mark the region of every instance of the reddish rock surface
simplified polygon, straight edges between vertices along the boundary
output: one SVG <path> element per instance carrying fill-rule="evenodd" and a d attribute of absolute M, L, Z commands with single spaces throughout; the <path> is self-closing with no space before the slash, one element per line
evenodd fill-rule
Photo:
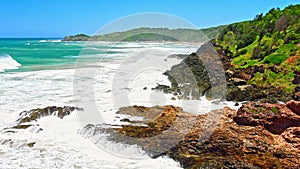
<path fill-rule="evenodd" d="M 117 114 L 129 114 L 133 116 L 141 116 L 145 118 L 144 121 L 138 122 L 145 124 L 142 126 L 136 126 L 137 122 L 127 125 L 122 125 L 121 128 L 104 129 L 99 126 L 93 126 L 89 125 L 86 130 L 92 129 L 94 134 L 98 132 L 110 132 L 112 141 L 121 142 L 129 144 L 136 144 L 142 147 L 150 156 L 155 157 L 166 155 L 181 163 L 184 168 L 265 168 L 285 168 L 289 169 L 300 168 L 300 117 L 295 111 L 293 105 L 299 105 L 299 102 L 289 102 L 289 104 L 280 104 L 258 103 L 250 102 L 245 104 L 237 111 L 231 109 L 227 107 L 221 110 L 216 110 L 209 113 L 200 115 L 187 113 L 180 108 L 172 106 L 157 107 L 148 108 L 139 106 L 123 108 Z"/>
<path fill-rule="evenodd" d="M 300 115 L 300 102 L 299 102 L 292 100 L 288 102 L 287 101 L 286 105 L 288 108 L 298 115 Z"/>

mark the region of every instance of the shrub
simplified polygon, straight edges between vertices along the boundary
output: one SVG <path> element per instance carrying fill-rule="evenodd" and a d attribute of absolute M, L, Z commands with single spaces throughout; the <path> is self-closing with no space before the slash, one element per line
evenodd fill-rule
<path fill-rule="evenodd" d="M 264 58 L 263 64 L 264 63 L 268 64 L 272 64 L 276 65 L 280 64 L 286 60 L 289 56 L 288 55 L 280 54 L 272 54 Z"/>

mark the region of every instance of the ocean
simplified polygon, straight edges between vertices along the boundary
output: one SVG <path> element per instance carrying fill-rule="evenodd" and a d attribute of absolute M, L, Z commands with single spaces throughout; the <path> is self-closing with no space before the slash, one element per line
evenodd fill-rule
<path fill-rule="evenodd" d="M 49 106 L 75 106 L 84 108 L 84 112 L 79 116 L 77 111 L 62 119 L 52 116 L 41 118 L 36 122 L 44 131 L 36 132 L 31 128 L 12 133 L 0 132 L 0 168 L 90 168 L 101 168 L 105 169 L 114 168 L 180 168 L 179 163 L 167 157 L 150 158 L 140 147 L 107 141 L 105 134 L 98 137 L 97 145 L 93 140 L 84 138 L 80 130 L 91 121 L 83 121 L 82 116 L 90 116 L 95 114 L 94 109 L 103 119 L 102 123 L 113 124 L 116 111 L 123 106 L 133 105 L 150 106 L 170 104 L 184 107 L 182 100 L 171 100 L 172 95 L 165 94 L 161 92 L 150 90 L 158 84 L 156 83 L 170 85 L 168 78 L 161 74 L 182 60 L 175 58 L 167 58 L 173 54 L 189 54 L 196 51 L 200 44 L 171 43 L 119 42 L 64 42 L 59 39 L 41 39 L 0 39 L 0 129 L 12 125 L 18 118 L 20 112 L 37 108 L 43 108 Z M 128 84 L 126 88 L 114 88 L 116 81 L 116 74 L 124 73 L 122 66 L 142 60 L 158 59 L 152 67 L 129 67 L 134 71 Z M 95 101 L 95 109 L 86 108 L 82 101 L 80 96 L 89 96 L 86 92 L 89 86 L 79 90 L 75 89 L 78 83 L 87 81 L 92 78 L 93 98 L 87 98 L 87 102 Z M 211 110 L 212 102 L 202 99 L 200 108 L 194 113 L 205 113 Z M 126 90 L 128 101 L 123 104 L 113 97 L 122 92 Z M 82 70 L 93 70 L 93 75 L 77 74 Z M 32 142 L 36 142 L 32 148 L 25 145 Z"/>

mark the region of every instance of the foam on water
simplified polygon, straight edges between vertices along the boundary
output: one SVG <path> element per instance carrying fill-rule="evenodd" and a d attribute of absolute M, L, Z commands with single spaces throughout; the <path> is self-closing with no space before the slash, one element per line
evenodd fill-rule
<path fill-rule="evenodd" d="M 9 55 L 7 54 L 2 54 L 4 55 L 0 55 L 0 72 L 4 72 L 5 70 L 12 69 L 17 69 L 22 65 L 19 63 L 15 60 Z"/>
<path fill-rule="evenodd" d="M 40 40 L 39 42 L 43 43 L 48 42 L 62 42 L 62 40 L 60 39 L 53 39 L 49 40 Z"/>
<path fill-rule="evenodd" d="M 33 132 L 34 128 L 30 128 L 16 133 L 0 133 L 0 166 L 4 168 L 112 168 L 180 168 L 178 163 L 168 157 L 163 157 L 152 159 L 140 148 L 136 146 L 130 146 L 120 143 L 114 143 L 107 140 L 105 135 L 99 135 L 94 138 L 102 147 L 94 144 L 92 139 L 85 139 L 78 131 L 86 126 L 79 117 L 80 112 L 75 112 L 63 119 L 52 116 L 39 119 L 37 123 L 43 128 L 43 131 L 37 133 Z M 81 112 L 86 116 L 90 113 L 84 104 L 77 103 L 78 95 L 87 96 L 84 90 L 74 94 L 73 90 L 74 78 L 74 69 L 64 69 L 60 70 L 46 70 L 12 73 L 6 73 L 0 74 L 0 103 L 1 111 L 0 126 L 7 126 L 18 118 L 18 113 L 22 111 L 51 106 L 78 106 L 84 108 L 85 112 Z M 164 61 L 168 56 L 161 56 L 161 60 L 168 65 L 162 69 L 147 69 L 140 72 L 132 79 L 127 89 L 121 88 L 111 93 L 114 75 L 119 69 L 124 60 L 131 50 L 124 49 L 124 55 L 108 62 L 101 62 L 94 65 L 97 70 L 94 83 L 94 91 L 96 104 L 98 108 L 99 113 L 104 119 L 106 123 L 110 124 L 119 123 L 114 121 L 115 113 L 122 104 L 116 104 L 113 95 L 127 91 L 130 105 L 140 105 L 147 106 L 164 105 L 166 104 L 180 106 L 189 111 L 196 113 L 205 113 L 209 111 L 213 108 L 220 108 L 204 98 L 196 104 L 200 106 L 196 110 L 192 110 L 190 104 L 194 105 L 193 101 L 171 100 L 172 95 L 166 95 L 161 92 L 150 90 L 159 83 L 169 85 L 170 83 L 166 76 L 162 76 L 162 72 L 168 69 L 173 65 L 180 62 L 180 60 L 174 59 L 168 59 Z M 178 45 L 168 44 L 167 48 L 160 44 L 152 44 L 122 43 L 121 45 L 130 47 L 157 48 L 171 54 L 182 53 L 190 53 L 196 50 L 196 47 L 187 48 L 183 48 Z M 227 102 L 220 106 L 228 105 L 233 107 L 233 103 Z M 33 148 L 27 147 L 28 143 L 34 143 Z M 83 77 L 80 81 L 85 81 L 90 77 Z M 98 42 L 92 45 L 99 44 L 106 44 L 103 42 Z M 129 158 L 130 157 L 138 157 L 142 160 Z M 122 155 L 115 155 L 116 151 Z M 14 59 L 9 56 L 4 58 Z M 136 48 L 138 51 L 143 49 Z M 147 87 L 146 91 L 143 87 Z"/>

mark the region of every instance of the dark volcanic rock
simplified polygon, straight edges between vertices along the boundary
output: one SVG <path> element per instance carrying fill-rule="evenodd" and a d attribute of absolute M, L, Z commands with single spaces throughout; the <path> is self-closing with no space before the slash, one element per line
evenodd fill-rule
<path fill-rule="evenodd" d="M 56 116 L 60 118 L 64 118 L 63 117 L 68 115 L 74 111 L 74 110 L 83 111 L 83 109 L 81 108 L 66 106 L 62 107 L 52 106 L 48 106 L 50 107 L 43 108 L 33 109 L 29 111 L 24 111 L 19 114 L 20 118 L 16 121 L 16 125 L 11 127 L 11 128 L 16 129 L 25 129 L 31 126 L 33 125 L 29 122 L 35 121 L 43 117 L 48 116 Z M 10 132 L 9 128 L 5 128 L 4 131 L 9 132 Z"/>
<path fill-rule="evenodd" d="M 18 121 L 20 125 L 22 123 L 34 121 L 42 117 L 48 116 L 52 116 L 54 115 L 60 118 L 62 118 L 67 115 L 69 115 L 72 111 L 77 110 L 82 110 L 81 108 L 65 106 L 64 107 L 48 106 L 50 107 L 43 108 L 33 109 L 29 111 L 24 111 L 19 114 L 20 116 L 20 118 L 16 121 Z"/>
<path fill-rule="evenodd" d="M 200 115 L 183 112 L 181 108 L 170 106 L 166 106 L 162 107 L 158 106 L 151 108 L 135 106 L 120 109 L 119 114 L 125 114 L 133 116 L 141 116 L 145 119 L 139 122 L 145 125 L 137 125 L 134 123 L 127 125 L 114 126 L 111 128 L 89 125 L 84 129 L 90 133 L 96 134 L 105 132 L 110 134 L 111 141 L 122 142 L 128 144 L 136 144 L 143 148 L 147 153 L 153 157 L 157 157 L 162 155 L 166 155 L 180 162 L 184 168 L 267 168 L 300 168 L 300 117 L 283 104 L 255 103 L 251 102 L 243 105 L 238 111 L 236 111 L 226 107 L 222 110 L 216 110 L 209 113 Z"/>
<path fill-rule="evenodd" d="M 155 88 L 152 88 L 152 90 L 164 91 L 162 92 L 166 93 L 172 93 L 173 91 L 169 86 L 165 85 L 158 84 Z"/>
<path fill-rule="evenodd" d="M 276 103 L 279 101 L 285 102 L 292 99 L 296 100 L 300 100 L 300 92 L 287 93 L 285 90 L 276 86 L 259 87 L 251 84 L 248 82 L 258 73 L 263 73 L 268 69 L 274 72 L 278 73 L 282 71 L 278 66 L 274 66 L 264 67 L 263 65 L 257 66 L 252 66 L 242 69 L 234 68 L 231 62 L 231 59 L 226 51 L 222 49 L 214 50 L 218 44 L 212 44 L 214 41 L 203 44 L 195 53 L 193 53 L 188 56 L 179 64 L 174 66 L 163 74 L 167 75 L 171 83 L 171 87 L 158 85 L 156 89 L 169 93 L 175 92 L 179 94 L 178 98 L 191 99 L 199 99 L 199 97 L 205 95 L 209 98 L 214 99 L 225 99 L 229 101 L 258 101 Z M 300 76 L 296 71 L 293 83 L 295 84 L 299 84 Z"/>
<path fill-rule="evenodd" d="M 197 99 L 201 96 L 205 95 L 210 98 L 215 99 L 223 99 L 226 93 L 226 81 L 225 74 L 222 62 L 211 43 L 208 42 L 201 46 L 196 53 L 191 54 L 183 60 L 180 64 L 172 66 L 171 70 L 165 72 L 164 74 L 167 75 L 171 83 L 171 90 L 180 93 L 181 97 L 188 97 L 191 95 L 193 99 Z"/>

